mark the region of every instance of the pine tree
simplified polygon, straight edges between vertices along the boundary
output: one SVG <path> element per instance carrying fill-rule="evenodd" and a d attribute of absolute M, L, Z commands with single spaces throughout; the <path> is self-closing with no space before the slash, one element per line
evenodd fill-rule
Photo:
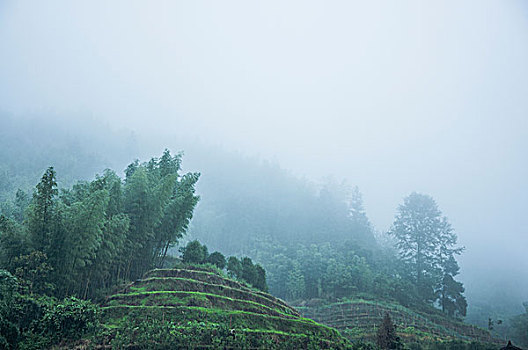
<path fill-rule="evenodd" d="M 442 267 L 443 275 L 438 291 L 439 295 L 439 304 L 444 312 L 453 317 L 462 317 L 466 316 L 467 304 L 466 298 L 463 295 L 465 290 L 461 282 L 457 282 L 454 278 L 459 272 L 459 267 L 453 256 L 450 256 L 444 263 Z"/>
<path fill-rule="evenodd" d="M 454 278 L 458 274 L 460 269 L 454 255 L 459 255 L 463 251 L 464 247 L 455 247 L 457 242 L 457 238 L 451 226 L 445 217 L 443 219 L 443 228 L 438 238 L 439 242 L 437 261 L 441 274 L 437 288 L 438 302 L 443 311 L 452 317 L 462 317 L 466 316 L 467 302 L 463 294 L 465 290 L 461 282 L 457 282 Z"/>
<path fill-rule="evenodd" d="M 379 348 L 383 350 L 392 350 L 394 349 L 398 350 L 403 349 L 403 345 L 399 337 L 396 333 L 396 328 L 391 319 L 388 313 L 385 313 L 382 323 L 377 331 L 376 342 Z"/>
<path fill-rule="evenodd" d="M 351 193 L 349 204 L 350 216 L 352 223 L 354 232 L 360 237 L 365 238 L 372 238 L 373 234 L 372 226 L 367 216 L 364 208 L 362 195 L 357 186 L 355 186 Z"/>
<path fill-rule="evenodd" d="M 389 234 L 395 237 L 400 260 L 404 263 L 409 277 L 416 285 L 419 293 L 425 301 L 432 302 L 436 299 L 435 289 L 442 279 L 444 274 L 442 270 L 444 264 L 451 257 L 461 252 L 463 248 L 455 248 L 456 242 L 456 236 L 447 220 L 442 214 L 433 198 L 427 195 L 413 193 L 404 199 L 404 204 L 399 207 L 397 215 Z"/>

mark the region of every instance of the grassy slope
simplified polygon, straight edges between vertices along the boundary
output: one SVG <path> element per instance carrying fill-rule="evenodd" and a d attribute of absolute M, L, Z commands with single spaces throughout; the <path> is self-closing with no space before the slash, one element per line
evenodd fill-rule
<path fill-rule="evenodd" d="M 492 338 L 488 331 L 479 328 L 459 321 L 448 318 L 435 310 L 425 311 L 415 311 L 392 302 L 358 299 L 351 299 L 344 301 L 323 305 L 298 307 L 303 316 L 311 318 L 317 321 L 340 330 L 342 334 L 352 340 L 374 341 L 378 324 L 381 324 L 384 314 L 388 312 L 397 328 L 398 333 L 405 342 L 413 342 L 457 340 L 475 341 L 485 343 L 494 343 L 498 341 Z"/>
<path fill-rule="evenodd" d="M 341 349 L 347 348 L 351 345 L 336 330 L 300 316 L 297 311 L 279 299 L 228 278 L 213 269 L 186 266 L 175 269 L 153 270 L 146 274 L 143 279 L 126 286 L 123 290 L 109 297 L 103 307 L 104 321 L 111 338 L 118 336 L 140 320 L 147 320 L 152 323 L 161 322 L 159 328 L 163 328 L 169 323 L 172 328 L 167 332 L 169 338 L 173 333 L 175 342 L 182 344 L 190 338 L 200 347 L 222 346 L 231 347 L 242 345 L 249 348 L 292 348 L 290 347 Z M 135 343 L 124 346 L 135 347 L 147 341 L 138 334 L 133 337 Z M 137 333 L 150 332 L 139 327 Z M 186 338 L 181 335 L 187 333 L 191 336 Z"/>

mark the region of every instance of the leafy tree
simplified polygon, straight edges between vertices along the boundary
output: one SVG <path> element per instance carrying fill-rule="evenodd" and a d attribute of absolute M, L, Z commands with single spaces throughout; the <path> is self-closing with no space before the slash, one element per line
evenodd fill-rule
<path fill-rule="evenodd" d="M 153 259 L 157 262 L 157 266 L 161 266 L 167 254 L 169 248 L 174 245 L 182 238 L 188 227 L 193 214 L 193 211 L 200 197 L 195 195 L 195 191 L 194 187 L 200 175 L 196 173 L 194 174 L 188 174 L 184 175 L 176 186 L 174 192 L 169 199 L 163 211 L 163 215 L 155 230 L 157 234 L 155 238 L 156 244 Z M 161 169 L 163 174 L 168 170 Z M 180 165 L 179 160 L 176 164 Z"/>
<path fill-rule="evenodd" d="M 125 253 L 128 259 L 125 276 L 133 278 L 139 277 L 147 270 L 153 267 L 162 265 L 165 257 L 170 246 L 174 245 L 183 235 L 187 229 L 199 197 L 195 195 L 195 185 L 199 177 L 198 173 L 179 174 L 181 161 L 181 154 L 172 157 L 166 149 L 160 160 L 153 158 L 148 162 L 141 164 L 134 162 L 127 167 L 124 191 L 124 210 L 130 219 L 129 238 L 125 247 Z"/>
<path fill-rule="evenodd" d="M 19 224 L 15 221 L 0 214 L 0 266 L 14 273 L 15 267 L 15 259 L 19 256 L 28 254 L 30 250 L 30 245 L 27 238 L 25 227 Z"/>
<path fill-rule="evenodd" d="M 150 255 L 147 244 L 153 240 L 153 234 L 154 216 L 152 212 L 155 207 L 154 201 L 158 199 L 152 194 L 152 188 L 148 183 L 147 170 L 143 167 L 138 167 L 131 175 L 126 177 L 124 193 L 124 204 L 125 212 L 130 219 L 130 225 L 124 253 L 126 257 L 125 273 L 125 277 L 133 279 L 141 275 L 143 271 L 148 265 L 145 254 Z"/>
<path fill-rule="evenodd" d="M 30 203 L 30 196 L 24 191 L 20 189 L 18 189 L 15 196 L 15 211 L 14 209 L 13 217 L 17 222 L 22 223 L 25 218 L 25 212 Z"/>
<path fill-rule="evenodd" d="M 15 258 L 14 264 L 15 266 L 15 274 L 21 284 L 28 289 L 28 293 L 45 294 L 51 294 L 56 287 L 50 282 L 50 278 L 53 268 L 48 263 L 47 256 L 41 252 L 36 250 L 27 255 L 21 255 Z"/>
<path fill-rule="evenodd" d="M 395 349 L 399 350 L 404 348 L 402 343 L 399 337 L 396 333 L 396 328 L 391 319 L 388 313 L 385 313 L 382 323 L 378 329 L 376 337 L 376 342 L 379 348 L 383 350 Z"/>
<path fill-rule="evenodd" d="M 395 265 L 391 263 L 387 272 L 381 270 L 381 262 L 376 262 L 378 266 L 371 265 L 365 257 L 354 251 L 358 246 L 355 241 L 345 241 L 338 244 L 332 244 L 308 245 L 298 244 L 293 247 L 277 241 L 264 240 L 250 253 L 261 262 L 266 271 L 266 279 L 272 294 L 289 300 L 303 298 L 325 298 L 348 297 L 355 293 L 361 292 L 374 294 L 380 296 L 397 298 L 395 289 L 390 287 L 380 288 L 382 282 L 384 287 L 396 284 Z M 398 290 L 398 294 L 408 297 L 410 293 Z"/>
<path fill-rule="evenodd" d="M 220 269 L 224 269 L 226 265 L 226 260 L 225 256 L 221 253 L 217 251 L 216 251 L 212 253 L 207 257 L 206 262 L 210 263 L 216 266 Z"/>
<path fill-rule="evenodd" d="M 182 250 L 183 254 L 182 259 L 184 263 L 196 264 L 200 264 L 205 262 L 207 258 L 207 246 L 203 245 L 197 240 L 193 240 L 186 245 Z"/>
<path fill-rule="evenodd" d="M 35 248 L 40 250 L 47 254 L 50 252 L 57 224 L 60 221 L 57 217 L 56 206 L 56 197 L 58 193 L 56 178 L 56 174 L 53 167 L 49 167 L 45 172 L 36 187 L 36 191 L 33 195 L 33 200 L 29 207 L 28 224 L 29 233 L 33 244 Z"/>
<path fill-rule="evenodd" d="M 83 276 L 95 259 L 97 251 L 102 243 L 105 220 L 105 209 L 108 203 L 108 192 L 104 189 L 95 189 L 86 194 L 85 198 L 72 204 L 64 212 L 63 220 L 65 232 L 63 251 L 59 264 L 55 268 L 60 275 L 68 278 L 71 280 L 66 282 L 66 286 L 73 288 L 77 295 L 84 295 L 81 282 Z M 70 290 L 66 289 L 61 296 L 65 296 L 70 294 Z"/>
<path fill-rule="evenodd" d="M 154 158 L 145 163 L 134 162 L 127 168 L 125 182 L 109 169 L 92 181 L 81 181 L 69 189 L 62 189 L 59 195 L 55 171 L 52 167 L 48 168 L 37 185 L 33 197 L 26 210 L 28 197 L 20 190 L 16 196 L 16 210 L 11 210 L 12 219 L 0 215 L 0 263 L 12 273 L 22 277 L 21 284 L 33 293 L 49 293 L 53 284 L 57 287 L 53 294 L 61 297 L 73 295 L 85 298 L 93 297 L 124 279 L 128 280 L 137 278 L 147 270 L 162 264 L 169 247 L 173 246 L 185 234 L 198 198 L 195 194 L 195 185 L 200 174 L 192 173 L 180 175 L 181 155 L 172 156 L 167 149 L 160 159 Z M 208 254 L 205 250 L 203 261 Z"/>
<path fill-rule="evenodd" d="M 298 263 L 294 263 L 292 268 L 288 275 L 286 282 L 287 296 L 289 300 L 295 300 L 302 297 L 305 291 L 305 286 L 304 277 L 302 273 Z"/>
<path fill-rule="evenodd" d="M 268 292 L 268 288 L 266 280 L 266 272 L 264 268 L 260 265 L 259 264 L 255 264 L 255 273 L 256 275 L 254 283 L 254 287 L 261 290 L 265 292 Z"/>
<path fill-rule="evenodd" d="M 129 217 L 121 213 L 113 216 L 106 221 L 103 230 L 103 234 L 101 244 L 95 254 L 95 258 L 86 273 L 87 275 L 84 280 L 87 287 L 89 284 L 93 285 L 91 289 L 102 288 L 108 289 L 116 282 L 122 278 L 121 274 L 123 263 L 122 254 L 124 250 L 127 234 L 129 227 Z M 92 296 L 94 293 L 87 294 L 89 288 L 85 288 L 85 293 L 84 297 Z"/>
<path fill-rule="evenodd" d="M 228 258 L 227 265 L 227 269 L 229 276 L 236 278 L 241 278 L 242 276 L 242 265 L 240 261 L 237 257 L 233 256 L 232 256 Z"/>
<path fill-rule="evenodd" d="M 14 348 L 14 347 L 18 340 L 20 333 L 15 320 L 11 317 L 11 309 L 15 299 L 18 283 L 17 279 L 6 270 L 0 270 L 0 348 L 7 349 Z"/>
<path fill-rule="evenodd" d="M 240 278 L 246 282 L 254 286 L 257 275 L 256 277 L 256 274 L 255 267 L 252 260 L 248 257 L 243 257 L 241 260 L 241 265 L 242 269 Z"/>
<path fill-rule="evenodd" d="M 100 311 L 98 306 L 88 301 L 79 300 L 75 298 L 68 298 L 61 301 L 51 297 L 40 297 L 36 298 L 31 295 L 21 295 L 16 290 L 17 284 L 13 277 L 5 271 L 0 270 L 0 346 L 4 349 L 47 349 L 66 340 L 78 340 L 87 335 L 94 335 L 100 333 L 99 322 Z"/>
<path fill-rule="evenodd" d="M 309 298 L 318 298 L 322 296 L 323 286 L 323 281 L 326 262 L 327 257 L 323 253 L 321 250 L 329 248 L 327 244 L 324 248 L 322 244 L 318 246 L 313 244 L 305 249 L 298 250 L 299 256 L 298 260 L 304 277 L 305 289 L 305 293 L 304 297 Z"/>
<path fill-rule="evenodd" d="M 74 297 L 70 297 L 59 302 L 53 299 L 44 304 L 45 310 L 42 317 L 36 325 L 34 329 L 47 338 L 53 344 L 66 340 L 72 340 L 79 339 L 86 334 L 96 334 L 99 330 L 99 307 L 88 301 L 78 299 Z"/>

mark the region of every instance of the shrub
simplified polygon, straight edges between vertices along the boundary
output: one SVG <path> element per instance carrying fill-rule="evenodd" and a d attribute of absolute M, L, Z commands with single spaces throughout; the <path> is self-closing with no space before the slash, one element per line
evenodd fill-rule
<path fill-rule="evenodd" d="M 47 305 L 43 316 L 39 323 L 40 333 L 47 336 L 54 341 L 80 339 L 85 335 L 95 333 L 99 327 L 99 310 L 98 306 L 88 301 L 78 299 L 74 297 L 70 297 L 60 302 L 52 301 Z"/>
<path fill-rule="evenodd" d="M 206 262 L 210 263 L 216 266 L 220 269 L 224 269 L 226 265 L 226 261 L 225 256 L 221 253 L 217 251 L 216 251 L 212 253 L 211 254 L 206 260 Z"/>

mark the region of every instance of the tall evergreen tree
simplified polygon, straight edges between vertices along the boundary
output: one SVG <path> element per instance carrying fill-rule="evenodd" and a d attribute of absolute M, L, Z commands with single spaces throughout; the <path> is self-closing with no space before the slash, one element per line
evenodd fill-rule
<path fill-rule="evenodd" d="M 49 167 L 42 176 L 41 181 L 37 184 L 36 189 L 33 195 L 33 199 L 29 209 L 28 226 L 29 231 L 32 242 L 35 248 L 40 250 L 47 254 L 51 248 L 53 234 L 59 220 L 56 216 L 56 199 L 58 192 L 56 178 L 56 173 L 52 167 Z"/>
<path fill-rule="evenodd" d="M 391 319 L 388 313 L 385 313 L 382 323 L 378 329 L 376 338 L 376 342 L 379 348 L 383 350 L 399 350 L 404 348 L 402 343 L 399 337 L 396 333 L 396 328 Z"/>
<path fill-rule="evenodd" d="M 362 194 L 356 185 L 351 192 L 349 204 L 349 208 L 350 216 L 352 224 L 352 229 L 357 236 L 363 239 L 373 239 L 373 229 L 371 224 L 367 216 L 364 207 Z"/>
<path fill-rule="evenodd" d="M 452 254 L 442 265 L 443 275 L 438 290 L 438 300 L 443 312 L 444 312 L 453 317 L 462 317 L 466 316 L 467 302 L 463 294 L 465 290 L 461 282 L 457 282 L 454 278 L 459 273 L 459 266 Z"/>
<path fill-rule="evenodd" d="M 399 256 L 407 270 L 407 274 L 416 285 L 419 293 L 425 301 L 432 302 L 436 300 L 437 294 L 435 290 L 442 280 L 445 274 L 443 270 L 447 265 L 445 264 L 456 254 L 460 254 L 463 248 L 456 248 L 456 236 L 446 218 L 442 214 L 433 198 L 427 195 L 413 193 L 404 199 L 404 203 L 399 208 L 394 222 L 389 234 L 395 237 Z"/>

